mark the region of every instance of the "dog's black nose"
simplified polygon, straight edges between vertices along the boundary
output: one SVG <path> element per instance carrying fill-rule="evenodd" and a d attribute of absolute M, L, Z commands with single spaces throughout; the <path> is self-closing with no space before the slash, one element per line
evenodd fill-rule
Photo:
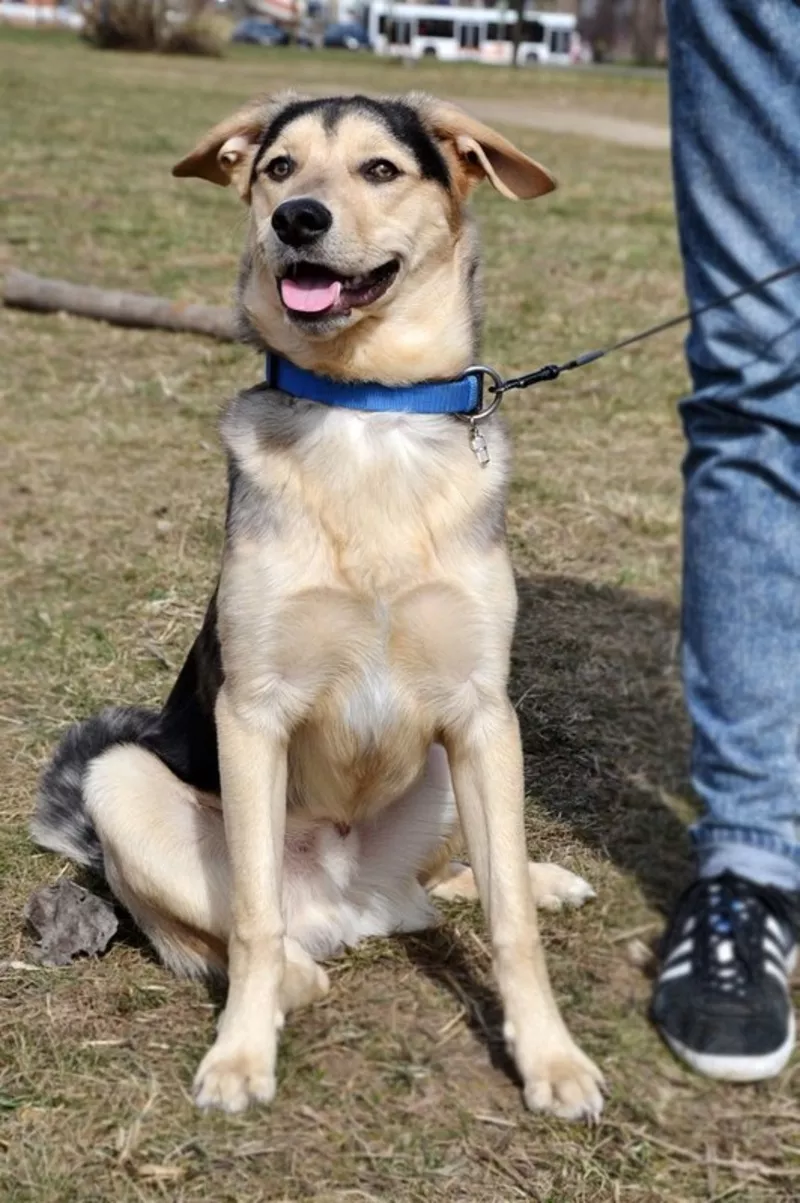
<path fill-rule="evenodd" d="M 311 198 L 302 198 L 286 201 L 279 205 L 272 217 L 272 225 L 281 242 L 293 247 L 307 246 L 314 242 L 330 229 L 332 222 L 332 215 L 325 205 Z"/>

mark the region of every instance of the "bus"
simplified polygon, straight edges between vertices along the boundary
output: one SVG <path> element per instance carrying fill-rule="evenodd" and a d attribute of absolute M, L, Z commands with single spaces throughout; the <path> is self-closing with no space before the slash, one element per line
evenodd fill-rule
<path fill-rule="evenodd" d="M 375 53 L 418 59 L 428 57 L 448 61 L 471 61 L 509 66 L 513 60 L 513 43 L 517 14 L 512 10 L 407 3 L 388 0 L 372 0 L 367 13 L 367 33 Z M 526 10 L 524 14 L 517 61 L 524 65 L 550 64 L 567 65 L 574 61 L 573 49 L 577 20 L 574 14 Z"/>

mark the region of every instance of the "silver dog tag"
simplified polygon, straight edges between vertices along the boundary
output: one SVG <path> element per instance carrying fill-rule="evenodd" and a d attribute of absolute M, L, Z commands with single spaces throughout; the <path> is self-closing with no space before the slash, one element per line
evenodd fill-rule
<path fill-rule="evenodd" d="M 484 467 L 490 463 L 490 455 L 487 442 L 483 434 L 478 427 L 473 424 L 470 427 L 470 447 L 480 466 Z"/>

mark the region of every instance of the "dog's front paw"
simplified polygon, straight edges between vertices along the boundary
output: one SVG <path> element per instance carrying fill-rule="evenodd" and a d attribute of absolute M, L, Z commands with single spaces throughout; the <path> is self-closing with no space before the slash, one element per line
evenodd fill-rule
<path fill-rule="evenodd" d="M 574 873 L 556 864 L 547 862 L 529 862 L 529 874 L 535 902 L 538 907 L 546 910 L 557 911 L 566 906 L 576 908 L 596 897 L 595 891 L 586 880 Z"/>
<path fill-rule="evenodd" d="M 270 1103 L 274 1097 L 276 1088 L 274 1052 L 271 1056 L 266 1050 L 256 1050 L 222 1044 L 218 1041 L 205 1056 L 195 1076 L 193 1088 L 195 1102 L 201 1109 L 216 1108 L 231 1113 L 243 1112 L 252 1102 Z"/>
<path fill-rule="evenodd" d="M 540 1057 L 522 1073 L 524 1085 L 524 1101 L 531 1111 L 551 1113 L 561 1119 L 597 1121 L 603 1109 L 603 1078 L 598 1068 L 576 1045 L 569 1044 Z"/>

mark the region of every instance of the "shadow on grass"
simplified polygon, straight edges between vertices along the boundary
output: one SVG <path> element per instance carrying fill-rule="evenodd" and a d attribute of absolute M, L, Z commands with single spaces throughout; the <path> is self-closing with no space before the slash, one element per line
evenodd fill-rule
<path fill-rule="evenodd" d="M 445 988 L 465 1009 L 465 1023 L 487 1050 L 493 1067 L 502 1071 L 520 1087 L 522 1081 L 506 1048 L 503 1036 L 503 1014 L 496 987 L 476 970 L 465 951 L 463 938 L 458 936 L 446 922 L 440 926 L 424 932 L 395 937 L 403 945 L 410 962 L 433 982 Z"/>
<path fill-rule="evenodd" d="M 691 865 L 685 825 L 667 805 L 668 795 L 687 795 L 688 726 L 685 720 L 676 658 L 677 615 L 674 606 L 623 589 L 592 585 L 577 579 L 549 577 L 518 579 L 519 615 L 512 657 L 511 694 L 521 722 L 528 793 L 545 814 L 568 826 L 578 839 L 610 859 L 623 872 L 636 877 L 649 904 L 665 911 L 690 875 Z"/>

